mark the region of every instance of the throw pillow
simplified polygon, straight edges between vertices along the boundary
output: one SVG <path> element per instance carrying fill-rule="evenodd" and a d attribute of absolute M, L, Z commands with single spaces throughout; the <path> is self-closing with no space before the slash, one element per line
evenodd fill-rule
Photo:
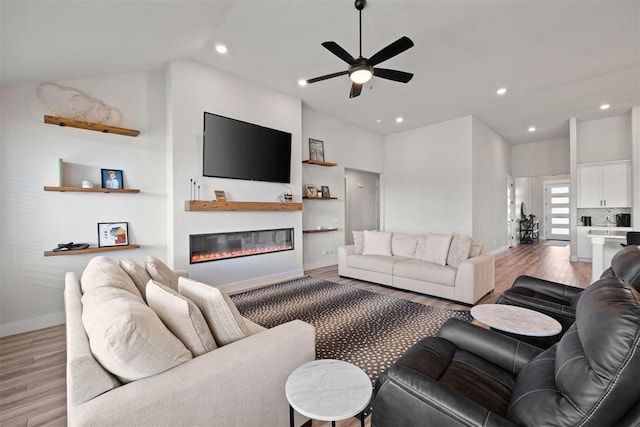
<path fill-rule="evenodd" d="M 422 260 L 444 266 L 446 265 L 448 254 L 452 236 L 450 235 L 432 234 L 428 234 L 425 238 L 424 252 Z"/>
<path fill-rule="evenodd" d="M 392 237 L 392 254 L 394 255 L 406 257 L 414 257 L 416 251 L 417 243 L 417 237 L 413 235 L 394 233 Z"/>
<path fill-rule="evenodd" d="M 364 244 L 363 255 L 377 255 L 390 256 L 392 255 L 391 248 L 391 242 L 392 232 L 364 231 Z"/>
<path fill-rule="evenodd" d="M 461 235 L 454 233 L 451 242 L 447 258 L 447 264 L 457 269 L 462 261 L 464 261 L 469 258 L 469 255 L 471 247 L 471 238 L 467 236 Z"/>
<path fill-rule="evenodd" d="M 140 265 L 134 261 L 130 259 L 125 257 L 121 257 L 119 261 L 119 265 L 129 276 L 131 278 L 141 294 L 143 298 L 146 302 L 146 286 L 150 279 L 150 277 L 145 268 Z"/>
<path fill-rule="evenodd" d="M 416 238 L 417 242 L 416 249 L 414 256 L 415 260 L 416 259 L 422 260 L 424 253 L 425 240 L 426 236 L 422 235 L 417 235 Z"/>
<path fill-rule="evenodd" d="M 250 335 L 248 327 L 236 307 L 227 294 L 215 287 L 211 286 L 186 278 L 180 277 L 179 282 L 179 292 L 194 302 L 202 312 L 217 344 L 223 346 L 243 338 Z"/>
<path fill-rule="evenodd" d="M 471 238 L 471 247 L 469 255 L 469 258 L 471 258 L 481 254 L 482 252 L 483 247 L 483 243 L 479 240 Z"/>
<path fill-rule="evenodd" d="M 174 291 L 168 287 L 150 279 L 146 287 L 147 303 L 174 335 L 179 339 L 195 357 L 217 348 L 214 338 L 201 311 L 192 301 Z"/>
<path fill-rule="evenodd" d="M 157 258 L 150 256 L 145 257 L 145 268 L 150 277 L 150 278 L 167 286 L 176 291 L 178 290 L 178 275 L 165 264 Z"/>
<path fill-rule="evenodd" d="M 107 370 L 115 375 L 123 382 L 130 382 L 157 374 L 172 368 L 192 359 L 191 353 L 167 328 L 153 311 L 139 298 L 134 297 L 127 291 L 111 287 L 102 287 L 89 290 L 82 297 L 81 301 L 83 306 L 82 321 L 89 340 L 91 351 L 100 364 Z"/>
<path fill-rule="evenodd" d="M 359 254 L 360 255 L 363 253 L 364 249 L 364 231 L 353 231 L 352 234 L 353 234 L 354 246 L 355 254 Z"/>
<path fill-rule="evenodd" d="M 81 281 L 81 287 L 84 294 L 92 289 L 103 287 L 112 287 L 124 290 L 142 300 L 142 296 L 140 292 L 133 281 L 129 276 L 115 261 L 108 257 L 104 256 L 96 256 L 90 260 L 82 274 Z"/>

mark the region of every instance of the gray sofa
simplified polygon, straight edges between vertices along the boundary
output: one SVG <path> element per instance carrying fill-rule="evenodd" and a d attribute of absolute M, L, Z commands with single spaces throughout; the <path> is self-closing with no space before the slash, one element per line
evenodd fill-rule
<path fill-rule="evenodd" d="M 198 356 L 191 357 L 168 370 L 133 381 L 124 381 L 104 368 L 92 352 L 89 336 L 83 322 L 83 290 L 90 284 L 80 282 L 74 273 L 66 273 L 64 294 L 66 317 L 67 349 L 67 392 L 68 424 L 73 426 L 90 425 L 97 426 L 128 425 L 145 426 L 175 425 L 240 426 L 254 425 L 289 426 L 289 412 L 285 392 L 285 383 L 289 374 L 300 365 L 315 359 L 315 332 L 313 326 L 301 321 L 293 321 L 267 330 L 245 319 L 249 332 L 249 336 Z M 83 280 L 99 277 L 109 283 L 114 267 L 103 259 L 93 275 L 83 274 Z M 123 281 L 121 274 L 116 271 L 118 278 L 113 280 L 114 286 Z M 307 418 L 297 417 L 296 426 L 304 423 Z"/>
<path fill-rule="evenodd" d="M 357 244 L 338 247 L 338 271 L 340 276 L 358 279 L 469 304 L 473 304 L 495 288 L 495 260 L 493 254 L 482 253 L 482 244 L 468 237 L 452 234 L 448 247 L 445 235 L 415 235 L 396 233 L 386 233 L 390 240 L 388 248 L 384 247 L 387 243 L 378 241 L 371 251 L 367 252 L 365 243 L 361 249 L 357 249 L 359 237 L 355 238 Z M 458 252 L 459 242 L 464 240 L 471 243 L 465 254 L 464 249 Z M 365 232 L 364 237 L 371 237 L 373 232 Z M 431 259 L 436 262 L 424 260 Z"/>

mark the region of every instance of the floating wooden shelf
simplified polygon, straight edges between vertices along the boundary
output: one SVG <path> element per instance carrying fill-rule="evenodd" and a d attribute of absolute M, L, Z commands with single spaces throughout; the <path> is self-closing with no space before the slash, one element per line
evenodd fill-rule
<path fill-rule="evenodd" d="M 331 228 L 315 229 L 303 230 L 303 233 L 310 234 L 316 233 L 320 233 L 336 231 L 338 230 L 338 228 L 332 227 Z"/>
<path fill-rule="evenodd" d="M 303 199 L 308 200 L 337 200 L 337 197 L 331 197 L 327 198 L 321 197 L 312 198 L 304 196 Z"/>
<path fill-rule="evenodd" d="M 320 165 L 318 166 L 332 167 L 337 166 L 337 163 L 328 162 L 313 160 L 305 160 L 301 162 L 305 164 Z"/>
<path fill-rule="evenodd" d="M 235 202 L 227 201 L 223 202 L 213 201 L 185 201 L 185 211 L 295 211 L 302 210 L 302 203 L 261 202 Z"/>
<path fill-rule="evenodd" d="M 45 257 L 49 256 L 68 255 L 72 255 L 103 252 L 112 251 L 128 250 L 140 248 L 140 245 L 132 244 L 128 245 L 109 247 L 90 247 L 86 249 L 73 250 L 57 251 L 45 251 L 44 254 Z"/>
<path fill-rule="evenodd" d="M 140 131 L 96 123 L 81 121 L 73 119 L 44 115 L 44 121 L 46 124 L 50 124 L 62 126 L 66 126 L 101 132 L 104 133 L 110 133 L 134 137 L 137 137 L 140 133 Z"/>
<path fill-rule="evenodd" d="M 119 189 L 99 188 L 93 187 L 95 188 L 72 187 L 62 186 L 64 187 L 52 186 L 45 186 L 44 191 L 69 192 L 86 192 L 109 193 L 138 193 L 141 191 L 138 189 Z"/>

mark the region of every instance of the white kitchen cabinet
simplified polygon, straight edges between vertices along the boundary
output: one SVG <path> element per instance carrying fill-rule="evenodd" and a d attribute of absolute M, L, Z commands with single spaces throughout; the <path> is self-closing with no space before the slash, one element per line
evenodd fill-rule
<path fill-rule="evenodd" d="M 630 207 L 629 183 L 630 171 L 630 162 L 629 161 L 618 162 L 595 164 L 586 164 L 578 166 L 578 208 L 623 207 Z"/>
<path fill-rule="evenodd" d="M 588 231 L 592 228 L 590 227 L 577 226 L 577 257 L 579 261 L 591 261 L 592 257 L 592 249 L 591 240 L 588 236 Z"/>

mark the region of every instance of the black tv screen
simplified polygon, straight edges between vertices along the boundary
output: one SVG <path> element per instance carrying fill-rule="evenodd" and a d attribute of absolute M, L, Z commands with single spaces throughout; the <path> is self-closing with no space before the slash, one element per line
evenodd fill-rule
<path fill-rule="evenodd" d="M 206 112 L 204 112 L 203 176 L 284 183 L 290 183 L 291 155 L 291 133 L 273 129 Z"/>

